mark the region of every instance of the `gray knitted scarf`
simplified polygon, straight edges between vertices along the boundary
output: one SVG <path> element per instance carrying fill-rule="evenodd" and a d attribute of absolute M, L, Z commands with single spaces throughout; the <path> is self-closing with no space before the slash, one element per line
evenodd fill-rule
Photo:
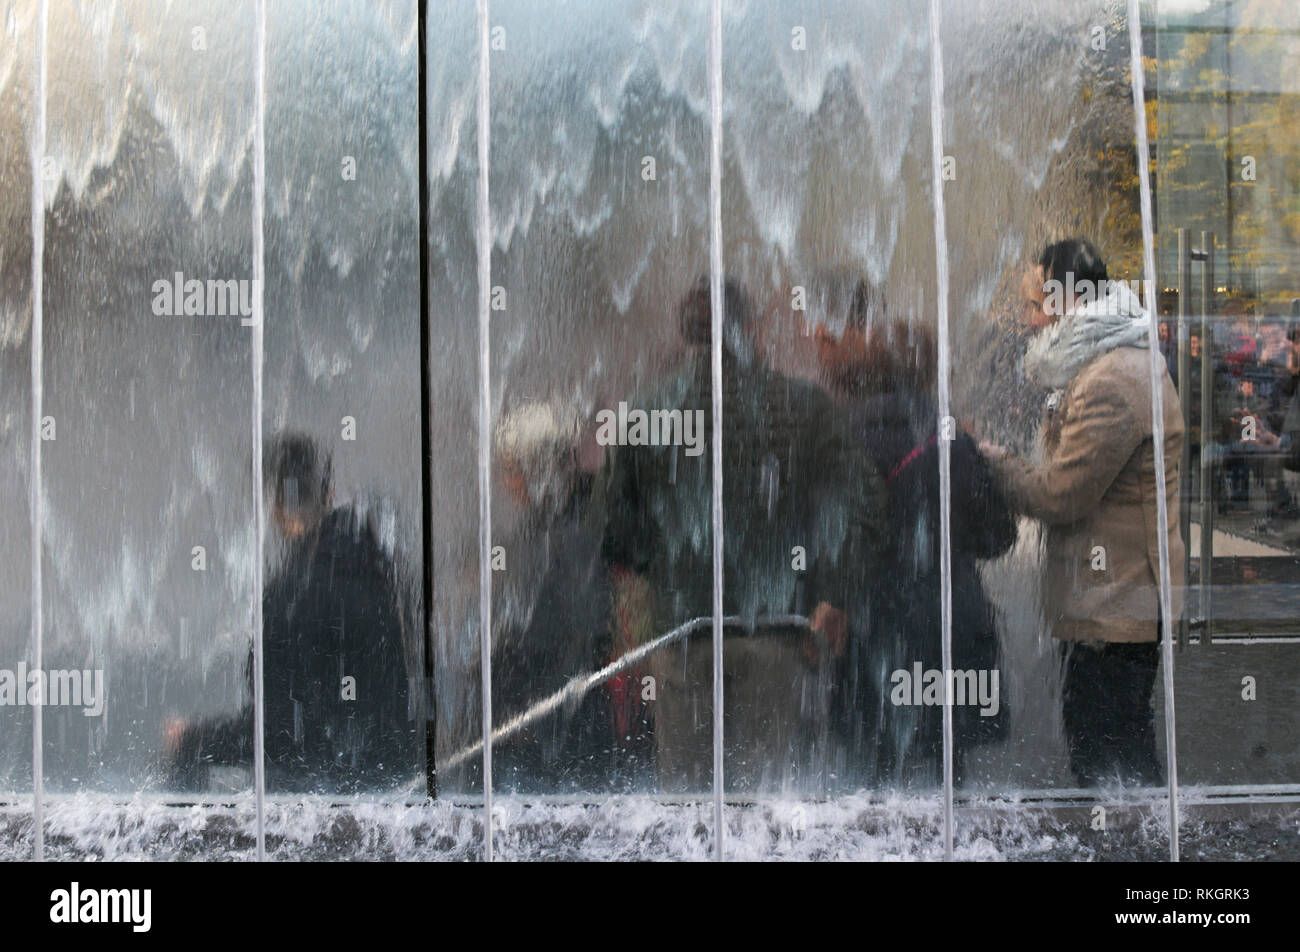
<path fill-rule="evenodd" d="M 1025 355 L 1025 371 L 1040 385 L 1054 389 L 1066 388 L 1082 368 L 1119 346 L 1147 347 L 1150 318 L 1134 294 L 1124 283 L 1112 281 L 1106 283 L 1106 293 L 1082 307 L 1067 313 L 1052 325 L 1040 331 L 1030 344 Z"/>

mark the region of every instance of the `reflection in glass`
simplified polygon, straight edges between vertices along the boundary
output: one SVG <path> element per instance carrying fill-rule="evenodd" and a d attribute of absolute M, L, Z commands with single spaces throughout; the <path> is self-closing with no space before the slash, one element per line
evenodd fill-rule
<path fill-rule="evenodd" d="M 1281 784 L 1300 780 L 1300 755 L 1295 744 L 1300 611 L 1296 596 L 1300 570 L 1299 456 L 1300 404 L 1297 400 L 1300 238 L 1293 213 L 1300 160 L 1295 119 L 1300 18 L 1293 3 L 1258 0 L 1244 4 L 1210 3 L 1193 10 L 1159 8 L 1158 45 L 1160 147 L 1157 158 L 1163 334 L 1167 360 L 1177 380 L 1189 436 L 1182 531 L 1188 549 L 1186 626 L 1190 645 L 1178 654 L 1179 768 L 1182 782 L 1194 785 Z"/>

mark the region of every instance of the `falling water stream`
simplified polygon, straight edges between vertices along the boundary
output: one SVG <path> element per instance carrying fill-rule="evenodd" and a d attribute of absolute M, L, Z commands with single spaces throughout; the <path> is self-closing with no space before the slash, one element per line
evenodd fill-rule
<path fill-rule="evenodd" d="M 492 397 L 490 336 L 491 254 L 492 232 L 489 181 L 490 155 L 490 35 L 489 0 L 477 0 L 478 73 L 477 126 L 478 159 L 476 233 L 478 289 L 478 361 L 479 383 L 478 423 L 479 560 L 479 627 L 482 737 L 490 738 L 492 731 L 492 577 L 491 558 L 492 536 L 491 472 Z M 487 861 L 493 860 L 492 746 L 490 742 L 482 745 L 482 784 L 484 803 L 484 850 Z"/>
<path fill-rule="evenodd" d="M 46 139 L 47 81 L 46 44 L 48 17 L 47 0 L 40 0 L 35 38 L 35 123 L 31 154 L 32 184 L 31 224 L 32 234 L 32 318 L 30 336 L 31 360 L 31 406 L 29 491 L 31 590 L 31 650 L 33 668 L 39 672 L 43 667 L 42 539 L 43 531 L 41 466 L 43 389 L 43 344 L 44 232 L 45 212 L 42 176 Z M 43 763 L 43 699 L 39 694 L 32 710 L 32 746 L 34 859 L 43 859 L 44 776 Z"/>
<path fill-rule="evenodd" d="M 1156 318 L 1156 280 L 1154 227 L 1149 176 L 1149 147 L 1147 129 L 1144 64 L 1139 0 L 1128 0 L 1128 19 L 1137 162 L 1139 174 L 1145 304 L 1152 317 L 1148 324 L 1148 347 L 1152 408 L 1152 436 L 1155 482 L 1156 487 L 1165 487 L 1163 379 L 1165 370 L 1160 352 Z M 1178 791 L 1171 593 L 1171 576 L 1168 537 L 1169 516 L 1166 494 L 1161 490 L 1157 495 L 1158 580 L 1161 611 L 1164 696 L 1163 712 L 1165 731 L 1169 820 L 1170 859 L 1176 863 L 1179 859 Z"/>
<path fill-rule="evenodd" d="M 944 105 L 943 63 L 939 0 L 930 0 L 930 77 L 933 207 L 936 262 L 938 393 L 938 426 L 946 429 L 950 416 L 949 271 L 943 186 L 943 137 Z M 939 459 L 941 644 L 942 672 L 952 671 L 952 570 L 951 547 L 951 445 L 946 433 L 939 443 Z M 944 858 L 951 861 L 953 854 L 953 740 L 952 681 L 945 676 L 943 719 Z"/>
<path fill-rule="evenodd" d="M 263 573 L 266 529 L 263 469 L 263 421 L 265 226 L 264 209 L 266 190 L 265 157 L 266 93 L 265 86 L 266 58 L 266 0 L 255 0 L 255 36 L 253 176 L 252 259 L 254 310 L 251 327 L 252 381 L 252 452 L 251 479 L 255 541 L 253 547 L 251 573 L 252 582 L 251 633 L 253 646 L 254 760 L 254 788 L 257 816 L 257 860 L 263 860 L 265 853 L 264 799 L 265 795 L 265 728 L 263 612 Z"/>
<path fill-rule="evenodd" d="M 721 0 L 712 0 L 710 6 L 708 56 L 710 144 L 709 186 L 710 367 L 711 392 L 710 397 L 713 434 L 721 434 L 724 423 L 722 362 L 724 307 L 723 287 L 724 271 L 722 232 L 722 55 Z M 723 673 L 723 652 L 725 517 L 723 502 L 724 481 L 722 439 L 711 440 L 712 641 L 712 767 L 714 822 L 714 859 L 723 860 L 725 853 L 725 827 L 723 810 L 725 737 L 724 730 L 725 703 Z"/>

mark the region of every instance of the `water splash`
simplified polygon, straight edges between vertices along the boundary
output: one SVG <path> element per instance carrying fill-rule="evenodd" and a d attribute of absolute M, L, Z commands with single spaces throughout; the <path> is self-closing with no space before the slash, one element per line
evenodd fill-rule
<path fill-rule="evenodd" d="M 730 859 L 741 861 L 929 861 L 943 857 L 942 804 L 936 799 L 861 795 L 814 802 L 770 798 L 726 807 Z M 614 796 L 596 804 L 553 799 L 500 798 L 495 835 L 502 860 L 635 861 L 707 860 L 710 854 L 708 802 L 668 802 L 640 796 Z M 256 854 L 256 807 L 249 793 L 210 803 L 174 805 L 159 797 L 137 796 L 128 801 L 84 794 L 50 799 L 47 816 L 49 857 L 62 861 L 106 860 L 251 860 Z M 371 800 L 340 807 L 323 798 L 285 799 L 270 797 L 265 807 L 268 854 L 275 860 L 471 861 L 482 856 L 483 814 L 476 804 Z M 1006 801 L 968 801 L 958 807 L 962 820 L 954 842 L 954 859 L 965 861 L 1150 861 L 1158 859 L 1150 845 L 1166 833 L 1159 800 L 1136 798 L 1110 810 L 1109 830 L 1093 831 L 1072 812 Z M 1206 860 L 1300 857 L 1300 811 L 1293 802 L 1219 818 L 1211 812 L 1183 820 L 1188 857 Z M 26 860 L 31 854 L 31 816 L 25 809 L 0 805 L 0 861 Z"/>

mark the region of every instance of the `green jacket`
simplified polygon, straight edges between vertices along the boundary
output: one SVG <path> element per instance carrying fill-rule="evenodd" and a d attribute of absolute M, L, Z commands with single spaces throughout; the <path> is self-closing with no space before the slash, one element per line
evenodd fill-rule
<path fill-rule="evenodd" d="M 724 613 L 746 617 L 791 612 L 809 615 L 820 600 L 845 608 L 877 566 L 886 526 L 886 487 L 865 446 L 851 435 L 843 416 L 818 387 L 727 356 L 723 368 L 723 411 Z M 602 548 L 606 560 L 646 576 L 655 592 L 656 629 L 663 631 L 686 620 L 711 614 L 712 582 L 711 488 L 712 484 L 711 380 L 708 353 L 699 353 L 686 369 L 655 392 L 627 401 L 633 409 L 703 411 L 704 441 L 700 455 L 688 456 L 683 446 L 614 446 L 602 476 L 608 517 Z"/>

